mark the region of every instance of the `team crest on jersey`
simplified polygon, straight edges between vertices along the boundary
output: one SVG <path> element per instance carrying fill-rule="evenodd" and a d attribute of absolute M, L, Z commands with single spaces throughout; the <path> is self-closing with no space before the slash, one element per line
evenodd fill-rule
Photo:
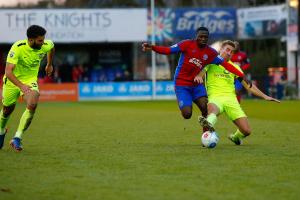
<path fill-rule="evenodd" d="M 202 68 L 202 62 L 198 59 L 194 58 L 190 58 L 192 59 L 189 59 L 189 62 L 194 64 L 199 67 Z"/>
<path fill-rule="evenodd" d="M 208 59 L 208 55 L 206 54 L 203 55 L 203 60 L 207 60 Z"/>
<path fill-rule="evenodd" d="M 39 54 L 39 58 L 42 59 L 43 58 L 45 54 L 44 53 L 40 53 L 42 54 Z"/>
<path fill-rule="evenodd" d="M 241 60 L 243 58 L 240 56 L 238 56 L 238 60 Z"/>
<path fill-rule="evenodd" d="M 12 50 L 9 55 L 10 58 L 14 57 L 14 53 L 15 54 Z"/>

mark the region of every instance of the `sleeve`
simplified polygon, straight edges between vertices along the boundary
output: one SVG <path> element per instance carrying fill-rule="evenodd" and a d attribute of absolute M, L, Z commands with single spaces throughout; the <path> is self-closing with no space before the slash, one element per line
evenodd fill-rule
<path fill-rule="evenodd" d="M 222 65 L 225 69 L 234 74 L 240 77 L 243 77 L 244 75 L 244 73 L 240 70 L 235 67 L 231 64 L 226 61 L 219 55 L 218 56 L 217 55 L 211 63 L 214 64 L 218 64 Z"/>
<path fill-rule="evenodd" d="M 19 55 L 19 50 L 17 44 L 15 43 L 11 48 L 9 52 L 7 57 L 7 61 L 6 62 L 13 64 L 17 65 L 16 64 L 18 63 Z"/>
<path fill-rule="evenodd" d="M 43 47 L 45 48 L 43 48 L 45 53 L 49 52 L 53 47 L 54 49 L 54 44 L 52 40 L 45 40 Z"/>
<path fill-rule="evenodd" d="M 161 54 L 167 54 L 165 55 L 172 54 L 182 52 L 186 50 L 189 45 L 189 40 L 184 40 L 186 41 L 182 41 L 173 45 L 169 47 L 161 46 L 153 46 L 152 49 L 154 51 Z"/>
<path fill-rule="evenodd" d="M 224 60 L 221 64 L 225 69 L 234 74 L 238 76 L 239 77 L 244 77 L 244 73 L 240 70 L 235 67 L 231 64 Z"/>
<path fill-rule="evenodd" d="M 219 55 L 217 55 L 213 60 L 211 63 L 212 64 L 218 64 L 218 65 L 222 63 L 223 61 L 224 63 L 224 59 Z"/>

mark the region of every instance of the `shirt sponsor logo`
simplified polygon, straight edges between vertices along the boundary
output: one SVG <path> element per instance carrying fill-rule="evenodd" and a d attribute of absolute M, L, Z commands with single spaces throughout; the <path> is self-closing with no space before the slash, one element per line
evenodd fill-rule
<path fill-rule="evenodd" d="M 189 59 L 189 62 L 194 64 L 198 67 L 202 68 L 202 62 L 198 59 L 194 58 L 190 58 L 192 59 Z"/>
<path fill-rule="evenodd" d="M 217 78 L 225 78 L 229 79 L 230 77 L 229 73 L 227 74 L 215 74 L 214 76 Z"/>

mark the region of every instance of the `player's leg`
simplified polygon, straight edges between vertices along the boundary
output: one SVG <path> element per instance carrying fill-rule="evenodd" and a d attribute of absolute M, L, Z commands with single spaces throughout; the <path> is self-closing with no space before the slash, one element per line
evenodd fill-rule
<path fill-rule="evenodd" d="M 207 94 L 206 90 L 203 84 L 199 84 L 199 85 L 192 87 L 192 97 L 193 101 L 197 106 L 201 112 L 203 117 L 207 117 L 207 102 L 208 104 Z"/>
<path fill-rule="evenodd" d="M 206 118 L 199 116 L 198 120 L 201 126 L 206 128 L 207 129 L 211 131 L 215 131 L 214 127 L 217 121 L 217 116 L 220 112 L 220 108 L 216 105 L 219 105 L 216 103 L 210 102 L 207 104 L 208 110 L 208 114 L 207 118 Z"/>
<path fill-rule="evenodd" d="M 192 101 L 191 90 L 189 87 L 183 86 L 175 86 L 175 92 L 179 108 L 184 119 L 190 119 L 192 115 Z"/>
<path fill-rule="evenodd" d="M 242 140 L 243 139 L 251 134 L 251 130 L 247 117 L 244 117 L 237 119 L 233 121 L 234 123 L 238 128 L 235 133 L 229 136 L 229 139 L 233 141 L 235 144 L 240 145 Z"/>
<path fill-rule="evenodd" d="M 218 108 L 222 106 L 218 106 L 218 104 L 210 102 L 209 104 L 208 102 L 208 113 L 209 113 L 207 117 L 207 121 L 214 127 L 217 121 L 217 116 L 220 112 L 220 108 Z"/>
<path fill-rule="evenodd" d="M 235 133 L 231 134 L 229 137 L 229 139 L 237 145 L 240 145 L 242 141 L 242 139 L 249 135 L 250 135 L 251 132 L 250 127 L 248 122 L 247 117 L 241 107 L 239 103 L 235 97 L 232 97 L 231 100 L 229 100 L 227 101 L 225 107 L 224 105 L 224 110 L 228 116 L 238 128 Z"/>
<path fill-rule="evenodd" d="M 207 97 L 201 97 L 195 100 L 194 101 L 194 102 L 197 106 L 201 112 L 202 114 L 203 115 L 198 117 L 199 119 L 201 118 L 206 119 L 208 113 L 207 108 L 207 101 L 208 103 Z M 210 129 L 206 126 L 202 126 L 203 128 L 203 132 L 205 132 L 209 130 Z"/>
<path fill-rule="evenodd" d="M 22 144 L 21 146 L 22 135 L 28 128 L 31 123 L 32 120 L 38 103 L 39 98 L 39 94 L 38 90 L 37 85 L 36 83 L 32 83 L 32 91 L 26 94 L 24 94 L 24 99 L 26 103 L 26 108 L 24 112 L 21 117 L 17 130 L 17 131 L 14 137 L 11 141 L 11 145 L 15 150 L 20 151 L 23 149 Z"/>
<path fill-rule="evenodd" d="M 34 90 L 27 94 L 23 96 L 26 102 L 26 108 L 20 120 L 20 121 L 15 137 L 21 138 L 22 135 L 24 131 L 26 131 L 31 123 L 32 120 L 35 113 L 35 111 L 37 107 L 39 97 L 39 93 L 38 92 Z"/>
<path fill-rule="evenodd" d="M 4 84 L 3 87 L 2 95 L 3 97 L 2 102 L 3 106 L 0 113 L 0 150 L 3 146 L 5 137 L 7 130 L 6 125 L 7 127 L 7 123 L 12 112 L 14 111 L 16 102 L 20 94 L 20 90 L 16 86 L 12 86 Z"/>
<path fill-rule="evenodd" d="M 193 101 L 197 106 L 201 112 L 202 116 L 199 116 L 198 119 L 206 119 L 208 113 L 207 108 L 208 99 L 207 98 L 207 93 L 205 88 L 203 84 L 199 84 L 199 85 L 193 87 L 192 91 L 192 95 Z M 209 130 L 209 127 L 205 126 L 202 126 L 204 132 Z"/>
<path fill-rule="evenodd" d="M 207 117 L 208 112 L 207 107 L 208 100 L 206 96 L 202 96 L 204 97 L 200 97 L 193 101 L 197 106 L 201 112 L 203 117 Z"/>

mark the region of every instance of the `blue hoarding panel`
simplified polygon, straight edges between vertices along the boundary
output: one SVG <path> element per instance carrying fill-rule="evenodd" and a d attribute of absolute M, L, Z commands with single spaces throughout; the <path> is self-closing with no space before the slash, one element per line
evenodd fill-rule
<path fill-rule="evenodd" d="M 176 9 L 176 14 L 174 30 L 176 36 L 180 39 L 192 38 L 195 36 L 195 32 L 197 28 L 203 26 L 208 28 L 212 37 L 234 37 L 236 33 L 236 9 L 230 8 L 223 8 L 225 9 L 217 8 L 212 8 L 208 9 Z"/>
<path fill-rule="evenodd" d="M 127 82 L 117 83 L 113 82 L 109 83 L 79 83 L 79 100 L 99 100 L 122 99 L 152 99 L 152 82 L 147 81 L 145 82 Z M 157 82 L 156 87 L 156 94 L 158 99 L 164 99 L 168 98 L 173 99 L 175 98 L 174 89 L 174 83 L 171 81 L 165 81 L 161 82 Z"/>
<path fill-rule="evenodd" d="M 201 26 L 207 27 L 210 32 L 210 36 L 214 38 L 232 38 L 236 36 L 237 30 L 237 16 L 235 8 L 181 8 L 177 9 L 155 9 L 156 25 L 156 30 L 155 39 L 160 42 L 165 41 L 169 41 L 169 42 L 182 40 L 185 39 L 194 38 L 196 29 Z M 151 17 L 148 13 L 148 30 L 151 30 Z M 151 33 L 152 32 L 148 31 L 148 39 L 151 40 Z"/>

